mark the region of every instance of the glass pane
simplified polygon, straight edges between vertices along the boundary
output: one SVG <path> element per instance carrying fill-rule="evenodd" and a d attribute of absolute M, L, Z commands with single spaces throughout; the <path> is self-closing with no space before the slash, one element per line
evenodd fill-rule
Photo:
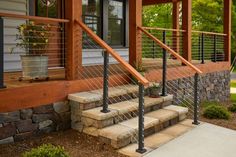
<path fill-rule="evenodd" d="M 60 0 L 37 0 L 37 4 L 36 15 L 39 16 L 45 17 L 56 18 L 58 17 L 58 1 Z"/>
<path fill-rule="evenodd" d="M 109 15 L 108 24 L 108 43 L 111 45 L 123 45 L 124 39 L 124 22 L 123 9 L 124 9 L 123 5 L 124 5 L 122 1 L 109 0 L 108 17 Z"/>

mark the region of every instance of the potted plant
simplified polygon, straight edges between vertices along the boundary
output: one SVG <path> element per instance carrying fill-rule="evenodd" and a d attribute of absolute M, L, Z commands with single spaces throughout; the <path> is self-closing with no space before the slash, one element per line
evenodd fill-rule
<path fill-rule="evenodd" d="M 29 22 L 22 24 L 17 27 L 18 32 L 16 36 L 16 40 L 17 42 L 16 47 L 18 47 L 25 50 L 25 55 L 21 55 L 22 71 L 22 78 L 20 78 L 21 81 L 23 77 L 31 80 L 44 78 L 48 79 L 48 56 L 45 55 L 47 46 L 48 46 L 50 34 L 50 30 L 51 26 L 48 24 L 49 25 L 42 24 L 38 24 L 36 25 L 33 21 L 29 21 Z M 14 47 L 12 50 L 13 51 Z"/>
<path fill-rule="evenodd" d="M 153 85 L 149 87 L 149 96 L 153 98 L 158 98 L 160 95 L 160 90 L 161 88 L 159 84 L 158 83 L 154 83 Z"/>

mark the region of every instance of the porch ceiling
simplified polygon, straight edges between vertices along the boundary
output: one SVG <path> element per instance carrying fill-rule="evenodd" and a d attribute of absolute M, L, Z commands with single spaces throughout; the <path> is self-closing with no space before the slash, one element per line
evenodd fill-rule
<path fill-rule="evenodd" d="M 157 4 L 170 3 L 181 1 L 182 0 L 143 0 L 143 5 L 150 5 Z"/>

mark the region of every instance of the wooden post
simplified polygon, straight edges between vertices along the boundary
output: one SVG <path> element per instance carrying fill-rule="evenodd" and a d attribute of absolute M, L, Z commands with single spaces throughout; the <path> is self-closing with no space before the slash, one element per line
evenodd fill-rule
<path fill-rule="evenodd" d="M 187 31 L 183 33 L 183 56 L 187 61 L 191 61 L 192 42 L 191 38 L 192 34 L 192 0 L 182 0 L 182 13 L 183 17 L 182 20 L 182 24 L 183 30 Z"/>
<path fill-rule="evenodd" d="M 142 0 L 130 0 L 129 3 L 129 63 L 134 66 L 137 65 L 141 65 L 142 63 L 142 37 L 141 30 L 140 32 L 137 28 L 137 26 L 142 26 Z"/>
<path fill-rule="evenodd" d="M 232 24 L 231 16 L 232 4 L 232 0 L 224 0 L 224 33 L 228 35 L 226 37 L 225 35 L 224 42 L 224 49 L 225 57 L 225 61 L 229 61 L 230 63 L 231 59 L 231 22 Z"/>
<path fill-rule="evenodd" d="M 172 17 L 173 25 L 173 29 L 175 29 L 179 30 L 180 26 L 179 28 L 179 16 L 180 2 L 176 1 L 174 2 L 173 3 Z M 179 53 L 179 52 L 180 44 L 179 46 L 180 40 L 180 36 L 179 38 L 180 32 L 176 31 L 173 31 L 173 50 L 178 53 Z"/>
<path fill-rule="evenodd" d="M 83 20 L 82 19 L 82 0 L 67 0 L 65 4 L 65 17 L 70 20 L 70 23 L 67 24 L 66 29 L 66 34 L 67 40 L 66 45 L 67 43 L 66 60 L 66 79 L 69 80 L 74 80 L 79 78 L 79 70 L 83 69 L 82 68 L 82 31 L 79 26 L 75 24 L 75 19 Z"/>

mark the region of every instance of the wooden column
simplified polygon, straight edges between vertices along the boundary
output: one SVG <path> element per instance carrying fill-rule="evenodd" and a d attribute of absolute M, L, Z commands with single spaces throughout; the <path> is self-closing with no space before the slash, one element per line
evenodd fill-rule
<path fill-rule="evenodd" d="M 82 31 L 79 26 L 74 23 L 75 19 L 83 20 L 82 19 L 82 0 L 67 0 L 65 4 L 65 15 L 66 19 L 69 19 L 70 21 L 71 22 L 66 25 L 66 36 L 67 40 L 66 43 L 67 47 L 66 56 L 66 79 L 69 80 L 74 80 L 79 78 L 79 70 L 83 69 L 82 68 Z"/>
<path fill-rule="evenodd" d="M 230 0 L 224 0 L 224 33 L 228 35 L 224 38 L 224 47 L 225 57 L 225 61 L 229 61 L 230 63 L 231 59 L 231 22 L 232 24 L 231 15 L 232 1 Z"/>
<path fill-rule="evenodd" d="M 142 37 L 141 30 L 140 32 L 137 28 L 137 26 L 142 26 L 142 0 L 130 0 L 129 3 L 129 63 L 134 66 L 138 64 L 139 65 L 143 64 L 142 63 Z"/>
<path fill-rule="evenodd" d="M 191 42 L 192 28 L 192 0 L 182 0 L 182 18 L 182 27 L 186 32 L 183 33 L 183 56 L 186 60 L 191 61 L 192 41 Z"/>
<path fill-rule="evenodd" d="M 180 2 L 176 1 L 177 2 L 173 2 L 172 18 L 173 25 L 173 29 L 175 29 L 179 30 L 180 26 L 179 28 L 179 14 L 180 6 Z M 173 34 L 173 50 L 178 53 L 179 53 L 179 49 L 180 47 L 179 42 L 180 44 L 180 37 L 179 39 L 180 32 L 178 32 L 174 31 Z"/>

